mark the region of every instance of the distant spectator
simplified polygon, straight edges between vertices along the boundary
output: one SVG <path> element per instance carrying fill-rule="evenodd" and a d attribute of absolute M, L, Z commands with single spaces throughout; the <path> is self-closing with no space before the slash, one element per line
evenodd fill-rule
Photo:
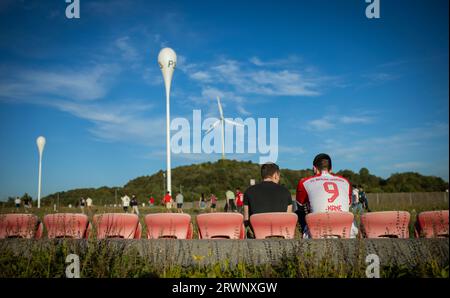
<path fill-rule="evenodd" d="M 205 193 L 201 193 L 201 195 L 199 201 L 199 208 L 201 209 L 205 209 L 206 207 L 206 200 L 204 194 Z"/>
<path fill-rule="evenodd" d="M 182 206 L 183 208 L 184 199 L 183 194 L 182 196 L 181 192 L 178 192 L 178 194 L 176 196 L 177 212 L 179 213 L 183 213 Z"/>
<path fill-rule="evenodd" d="M 229 189 L 226 193 L 226 201 L 225 210 L 226 212 L 230 211 L 232 212 L 236 212 L 235 197 L 234 193 L 230 190 Z"/>
<path fill-rule="evenodd" d="M 93 211 L 92 210 L 93 201 L 89 196 L 86 200 L 86 205 L 89 212 Z"/>
<path fill-rule="evenodd" d="M 131 199 L 130 201 L 130 205 L 132 209 L 132 213 L 135 214 L 139 215 L 138 202 L 137 198 L 135 194 L 133 194 Z"/>
<path fill-rule="evenodd" d="M 210 210 L 211 212 L 215 212 L 216 211 L 217 197 L 213 194 L 211 194 L 210 199 Z"/>
<path fill-rule="evenodd" d="M 153 196 L 150 196 L 149 203 L 150 207 L 154 206 L 155 200 Z"/>
<path fill-rule="evenodd" d="M 237 210 L 239 213 L 243 213 L 244 200 L 243 196 L 244 197 L 243 193 L 241 192 L 239 188 L 236 188 L 236 201 L 235 199 Z"/>
<path fill-rule="evenodd" d="M 360 192 L 357 185 L 353 185 L 352 188 L 353 188 L 352 193 L 352 208 L 353 212 L 358 213 L 362 213 L 362 205 L 360 199 Z"/>
<path fill-rule="evenodd" d="M 279 167 L 274 163 L 266 163 L 261 166 L 261 176 L 263 180 L 262 182 L 249 187 L 245 192 L 244 197 L 244 221 L 246 227 L 250 226 L 249 221 L 250 216 L 254 214 L 272 212 L 292 212 L 292 196 L 288 189 L 283 186 L 279 185 L 280 177 L 281 173 Z"/>
<path fill-rule="evenodd" d="M 128 212 L 128 208 L 130 205 L 130 199 L 128 195 L 124 195 L 126 196 L 121 197 L 122 204 L 124 212 Z"/>
<path fill-rule="evenodd" d="M 26 213 L 27 211 L 27 210 L 29 207 L 29 200 L 28 196 L 25 195 L 23 201 L 23 203 L 24 207 Z"/>
<path fill-rule="evenodd" d="M 368 200 L 367 196 L 362 186 L 360 186 L 359 189 L 359 194 L 360 202 L 362 205 L 363 209 L 364 209 L 368 212 L 370 212 Z"/>
<path fill-rule="evenodd" d="M 172 203 L 173 201 L 169 191 L 167 191 L 165 196 L 163 200 L 165 205 L 167 209 L 171 209 L 172 207 Z"/>
<path fill-rule="evenodd" d="M 21 199 L 17 196 L 14 201 L 16 209 L 17 210 L 20 208 L 21 204 Z"/>
<path fill-rule="evenodd" d="M 83 214 L 85 213 L 84 210 L 86 203 L 86 201 L 84 197 L 81 197 L 79 202 L 81 210 Z"/>

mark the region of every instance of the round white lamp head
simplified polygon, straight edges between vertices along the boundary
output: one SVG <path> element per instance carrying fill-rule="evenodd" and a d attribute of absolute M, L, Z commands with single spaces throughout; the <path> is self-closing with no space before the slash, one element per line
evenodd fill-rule
<path fill-rule="evenodd" d="M 41 136 L 39 136 L 36 141 L 38 147 L 39 153 L 39 154 L 43 154 L 41 153 L 43 152 L 46 141 L 45 137 Z"/>
<path fill-rule="evenodd" d="M 163 76 L 166 88 L 166 90 L 170 90 L 170 87 L 173 74 L 175 68 L 177 63 L 177 57 L 175 51 L 170 48 L 163 48 L 160 52 L 158 56 L 158 63 L 161 69 Z"/>

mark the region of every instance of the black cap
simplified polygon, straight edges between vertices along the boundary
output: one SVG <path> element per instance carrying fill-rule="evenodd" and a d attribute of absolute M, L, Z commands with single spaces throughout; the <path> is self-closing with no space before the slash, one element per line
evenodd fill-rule
<path fill-rule="evenodd" d="M 324 160 L 328 160 L 328 162 L 331 170 L 332 166 L 332 164 L 331 159 L 329 155 L 324 153 L 320 153 L 314 158 L 313 163 L 314 166 L 317 167 L 319 166 L 321 161 Z"/>

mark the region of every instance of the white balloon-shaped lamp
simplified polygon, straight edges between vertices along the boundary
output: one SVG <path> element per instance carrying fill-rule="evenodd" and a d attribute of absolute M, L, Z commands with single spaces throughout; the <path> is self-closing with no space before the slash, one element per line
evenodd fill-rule
<path fill-rule="evenodd" d="M 171 160 L 170 137 L 170 91 L 173 74 L 177 63 L 177 57 L 175 52 L 170 48 L 163 48 L 160 52 L 158 56 L 158 63 L 161 69 L 165 85 L 166 95 L 166 130 L 167 162 L 167 191 L 171 192 Z"/>
<path fill-rule="evenodd" d="M 45 137 L 41 136 L 39 136 L 36 141 L 39 153 L 39 164 L 38 183 L 38 208 L 40 208 L 41 189 L 41 178 L 42 160 L 42 156 L 46 141 Z"/>

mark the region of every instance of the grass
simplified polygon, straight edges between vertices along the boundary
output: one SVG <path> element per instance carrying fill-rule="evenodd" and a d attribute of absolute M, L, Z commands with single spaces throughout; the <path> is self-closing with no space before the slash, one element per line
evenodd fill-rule
<path fill-rule="evenodd" d="M 232 278 L 365 278 L 366 265 L 361 258 L 354 264 L 343 260 L 333 263 L 330 258 L 326 257 L 317 262 L 313 262 L 311 256 L 305 253 L 292 256 L 284 256 L 280 262 L 273 264 L 254 265 L 241 262 L 232 266 L 228 260 L 223 260 L 211 265 L 194 264 L 190 266 L 182 266 L 173 262 L 167 262 L 155 263 L 148 257 L 132 249 L 128 249 L 125 254 L 125 246 L 115 246 L 112 250 L 107 241 L 91 241 L 85 250 L 72 246 L 73 242 L 65 240 L 60 240 L 44 247 L 42 247 L 31 241 L 26 255 L 19 254 L 9 249 L 4 249 L 0 255 L 0 278 L 15 277 L 64 277 L 66 268 L 65 257 L 71 253 L 77 253 L 80 257 L 80 274 L 82 278 L 128 278 L 157 277 L 170 278 L 187 277 Z M 380 269 L 381 277 L 388 278 L 417 277 L 430 277 L 449 278 L 449 266 L 440 266 L 438 261 L 431 260 L 410 268 L 403 266 L 385 266 Z"/>

